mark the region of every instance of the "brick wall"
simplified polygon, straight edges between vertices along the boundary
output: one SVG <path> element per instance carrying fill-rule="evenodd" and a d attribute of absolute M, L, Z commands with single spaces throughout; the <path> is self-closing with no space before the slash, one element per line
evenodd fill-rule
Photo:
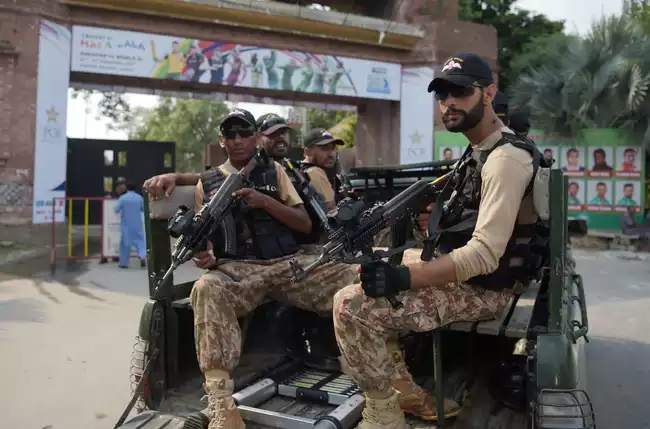
<path fill-rule="evenodd" d="M 496 66 L 496 32 L 491 28 L 457 20 L 459 0 L 396 0 L 393 19 L 420 24 L 427 34 L 411 53 L 405 53 L 398 50 L 347 43 L 312 37 L 298 37 L 259 30 L 245 29 L 159 17 L 130 15 L 122 12 L 97 10 L 75 7 L 69 9 L 55 0 L 3 0 L 0 6 L 0 224 L 31 224 L 35 106 L 39 23 L 41 18 L 52 20 L 62 24 L 94 25 L 163 34 L 232 41 L 244 44 L 263 44 L 270 47 L 397 62 L 407 65 L 437 65 L 456 50 L 471 50 L 486 58 L 492 66 Z M 359 159 L 367 164 L 375 162 L 390 163 L 398 162 L 399 152 L 394 142 L 399 138 L 399 110 L 394 103 L 368 102 L 364 111 L 368 113 L 360 123 L 364 128 L 357 137 L 369 139 L 359 152 Z"/>
<path fill-rule="evenodd" d="M 31 224 L 35 132 L 35 112 L 37 77 L 37 64 L 39 29 L 41 16 L 51 19 L 66 22 L 66 10 L 55 1 L 45 0 L 5 0 L 0 8 L 0 219 L 2 238 L 6 238 L 10 235 L 19 237 L 25 232 L 15 226 Z M 5 227 L 11 225 L 11 232 Z"/>

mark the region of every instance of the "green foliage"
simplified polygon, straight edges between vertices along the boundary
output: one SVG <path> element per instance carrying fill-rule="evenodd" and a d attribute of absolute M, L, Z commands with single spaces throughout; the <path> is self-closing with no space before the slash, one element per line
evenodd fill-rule
<path fill-rule="evenodd" d="M 124 98 L 122 94 L 111 92 L 101 92 L 102 96 L 98 104 L 99 114 L 111 120 L 115 123 L 122 123 L 130 121 L 132 118 L 132 113 L 129 105 Z M 77 99 L 81 97 L 84 101 L 89 101 L 93 94 L 98 93 L 98 91 L 87 90 L 83 89 L 73 89 L 71 95 L 72 99 Z"/>
<path fill-rule="evenodd" d="M 588 36 L 579 41 L 570 43 L 567 51 L 555 65 L 527 71 L 512 91 L 512 102 L 529 108 L 535 128 L 541 128 L 548 132 L 576 136 L 580 130 L 587 128 L 617 128 L 630 133 L 645 141 L 650 141 L 650 56 L 650 37 L 639 23 L 628 15 L 619 17 L 607 17 L 594 24 Z"/>
<path fill-rule="evenodd" d="M 134 111 L 133 119 L 129 122 L 123 123 L 122 128 L 128 132 L 130 140 L 170 141 L 176 143 L 176 172 L 197 172 L 202 170 L 204 149 L 206 144 L 218 143 L 220 137 L 219 126 L 222 119 L 228 112 L 228 107 L 224 103 L 213 101 L 162 98 L 157 106 L 152 109 L 138 109 Z"/>
<path fill-rule="evenodd" d="M 346 147 L 354 147 L 356 132 L 357 115 L 353 112 L 321 109 L 307 109 L 307 121 L 310 129 L 317 128 L 321 128 L 326 129 L 333 133 L 336 137 L 340 138 L 346 143 Z"/>
<path fill-rule="evenodd" d="M 631 16 L 635 20 L 641 24 L 647 34 L 650 34 L 650 0 L 624 0 L 624 4 L 623 8 L 624 14 Z"/>
<path fill-rule="evenodd" d="M 517 82 L 521 68 L 521 64 L 514 70 L 511 63 L 525 51 L 525 46 L 538 37 L 561 33 L 564 28 L 564 23 L 550 20 L 543 15 L 533 14 L 524 10 L 513 10 L 516 0 L 460 0 L 460 19 L 493 26 L 497 32 L 499 44 L 499 62 L 500 66 L 499 87 L 501 91 L 508 93 L 511 85 Z"/>
<path fill-rule="evenodd" d="M 522 53 L 512 60 L 510 67 L 513 76 L 521 76 L 545 68 L 554 69 L 560 66 L 564 57 L 568 53 L 571 48 L 580 42 L 580 38 L 576 36 L 567 35 L 563 33 L 555 33 L 548 35 L 538 36 L 533 39 L 523 47 Z"/>

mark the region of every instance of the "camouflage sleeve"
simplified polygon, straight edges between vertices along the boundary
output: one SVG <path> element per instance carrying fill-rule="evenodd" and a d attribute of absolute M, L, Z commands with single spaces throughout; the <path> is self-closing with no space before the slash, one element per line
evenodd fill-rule
<path fill-rule="evenodd" d="M 307 168 L 306 172 L 309 176 L 310 182 L 314 187 L 323 197 L 326 203 L 329 202 L 333 202 L 335 198 L 334 191 L 330 183 L 324 170 L 318 167 L 315 166 Z"/>
<path fill-rule="evenodd" d="M 291 181 L 284 169 L 281 165 L 274 161 L 276 171 L 277 175 L 277 185 L 279 197 L 282 202 L 286 205 L 292 207 L 303 204 L 303 202 L 297 191 L 291 182 Z"/>
<path fill-rule="evenodd" d="M 532 177 L 533 172 L 532 157 L 525 151 L 507 145 L 497 149 L 490 155 L 481 172 L 482 183 L 481 192 L 481 198 L 476 226 L 471 240 L 464 246 L 451 252 L 450 256 L 454 262 L 458 281 L 465 281 L 475 276 L 492 273 L 497 267 L 500 259 L 505 252 L 506 246 L 512 234 L 526 188 Z"/>

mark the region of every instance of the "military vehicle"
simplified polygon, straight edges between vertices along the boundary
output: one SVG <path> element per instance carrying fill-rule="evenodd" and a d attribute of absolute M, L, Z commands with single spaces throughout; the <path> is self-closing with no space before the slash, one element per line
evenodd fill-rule
<path fill-rule="evenodd" d="M 407 363 L 417 382 L 434 394 L 440 405 L 443 397 L 453 398 L 463 405 L 460 413 L 452 419 L 439 418 L 439 427 L 459 429 L 505 428 L 524 429 L 595 428 L 595 416 L 586 388 L 584 350 L 588 329 L 587 309 L 584 286 L 570 255 L 569 234 L 586 234 L 585 224 L 567 222 L 567 180 L 559 170 L 552 170 L 548 192 L 550 200 L 550 252 L 543 274 L 525 287 L 498 319 L 474 323 L 458 322 L 427 333 L 400 332 L 400 343 Z M 234 374 L 236 402 L 249 428 L 310 429 L 350 429 L 360 421 L 364 397 L 352 380 L 340 372 L 331 320 L 269 300 L 240 321 L 243 335 L 242 359 Z M 194 282 L 182 282 L 156 292 L 155 285 L 170 265 L 170 238 L 167 231 L 167 221 L 180 205 L 193 206 L 193 187 L 177 187 L 168 200 L 145 203 L 150 298 L 144 306 L 133 355 L 132 379 L 134 395 L 116 426 L 122 429 L 195 428 L 197 424 L 187 416 L 208 406 L 197 363 L 194 343 L 193 314 L 188 298 Z M 419 179 L 435 179 L 450 169 L 449 163 L 435 162 L 412 165 L 357 168 L 345 180 L 346 188 L 370 203 L 388 199 Z M 409 220 L 405 219 L 392 227 L 389 246 L 396 247 L 411 238 Z M 392 264 L 418 260 L 420 249 L 410 249 L 390 259 Z M 431 423 L 409 418 L 413 426 L 431 427 Z M 125 422 L 133 407 L 139 413 Z"/>

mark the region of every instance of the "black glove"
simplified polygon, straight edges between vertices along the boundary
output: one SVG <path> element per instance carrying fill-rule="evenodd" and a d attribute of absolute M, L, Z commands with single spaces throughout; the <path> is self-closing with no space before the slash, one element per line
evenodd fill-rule
<path fill-rule="evenodd" d="M 361 285 L 367 297 L 384 297 L 396 295 L 398 292 L 410 289 L 410 285 L 411 281 L 409 269 L 405 266 L 393 266 L 386 262 L 382 261 L 375 261 L 377 262 L 364 263 L 360 265 L 360 273 Z"/>

